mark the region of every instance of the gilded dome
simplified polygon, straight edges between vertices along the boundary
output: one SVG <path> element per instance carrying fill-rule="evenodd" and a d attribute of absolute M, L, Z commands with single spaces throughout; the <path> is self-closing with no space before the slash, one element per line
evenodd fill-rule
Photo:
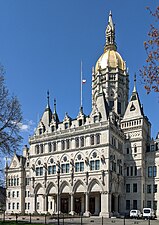
<path fill-rule="evenodd" d="M 95 68 L 95 72 L 99 71 L 97 70 L 102 70 L 107 68 L 108 67 L 113 68 L 117 68 L 117 67 L 122 70 L 125 70 L 126 69 L 126 65 L 120 54 L 114 49 L 113 49 L 110 48 L 106 49 L 104 53 L 101 55 L 96 64 Z"/>

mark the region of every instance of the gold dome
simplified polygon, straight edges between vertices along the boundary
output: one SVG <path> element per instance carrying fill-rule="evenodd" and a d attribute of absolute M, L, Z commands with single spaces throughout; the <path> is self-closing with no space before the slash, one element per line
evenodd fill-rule
<path fill-rule="evenodd" d="M 109 48 L 107 49 L 106 49 L 104 53 L 101 55 L 96 64 L 95 68 L 95 72 L 99 71 L 97 70 L 102 70 L 107 68 L 108 67 L 113 68 L 117 68 L 117 67 L 122 70 L 125 70 L 126 69 L 126 65 L 120 54 L 114 49 Z"/>

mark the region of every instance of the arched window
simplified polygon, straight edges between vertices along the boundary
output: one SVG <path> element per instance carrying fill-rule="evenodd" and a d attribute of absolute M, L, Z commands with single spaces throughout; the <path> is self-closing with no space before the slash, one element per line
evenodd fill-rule
<path fill-rule="evenodd" d="M 50 141 L 48 144 L 48 151 L 51 152 L 52 152 L 52 143 Z"/>
<path fill-rule="evenodd" d="M 37 154 L 41 153 L 39 151 L 39 145 L 36 145 L 35 148 L 35 153 Z"/>
<path fill-rule="evenodd" d="M 75 164 L 75 172 L 80 172 L 84 171 L 84 161 L 81 155 L 82 154 L 78 154 L 75 160 L 76 161 Z"/>
<path fill-rule="evenodd" d="M 76 137 L 75 140 L 75 147 L 78 148 L 79 148 L 79 137 Z"/>
<path fill-rule="evenodd" d="M 63 139 L 61 142 L 61 149 L 64 150 L 65 150 L 65 141 Z"/>
<path fill-rule="evenodd" d="M 90 138 L 90 145 L 94 145 L 94 135 L 91 135 Z"/>
<path fill-rule="evenodd" d="M 43 153 L 44 151 L 44 147 L 42 143 L 40 146 L 40 153 Z"/>
<path fill-rule="evenodd" d="M 96 134 L 96 144 L 100 144 L 100 134 Z"/>
<path fill-rule="evenodd" d="M 84 147 L 84 137 L 82 137 L 84 136 L 80 137 L 80 143 L 81 147 Z"/>

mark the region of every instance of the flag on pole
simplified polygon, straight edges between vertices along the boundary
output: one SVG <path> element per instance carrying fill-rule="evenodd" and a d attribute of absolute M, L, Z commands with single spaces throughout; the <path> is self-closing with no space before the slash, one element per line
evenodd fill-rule
<path fill-rule="evenodd" d="M 86 79 L 82 79 L 82 84 L 85 84 L 86 83 Z"/>

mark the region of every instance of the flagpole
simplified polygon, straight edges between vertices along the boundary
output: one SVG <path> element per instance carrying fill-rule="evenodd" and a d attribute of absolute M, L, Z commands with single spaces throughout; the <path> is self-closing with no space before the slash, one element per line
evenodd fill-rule
<path fill-rule="evenodd" d="M 81 88 L 80 86 L 81 90 L 80 93 L 81 91 L 81 97 L 80 95 L 81 100 L 80 98 L 81 102 L 80 103 L 81 105 L 80 105 L 82 109 L 82 60 L 81 61 Z"/>

